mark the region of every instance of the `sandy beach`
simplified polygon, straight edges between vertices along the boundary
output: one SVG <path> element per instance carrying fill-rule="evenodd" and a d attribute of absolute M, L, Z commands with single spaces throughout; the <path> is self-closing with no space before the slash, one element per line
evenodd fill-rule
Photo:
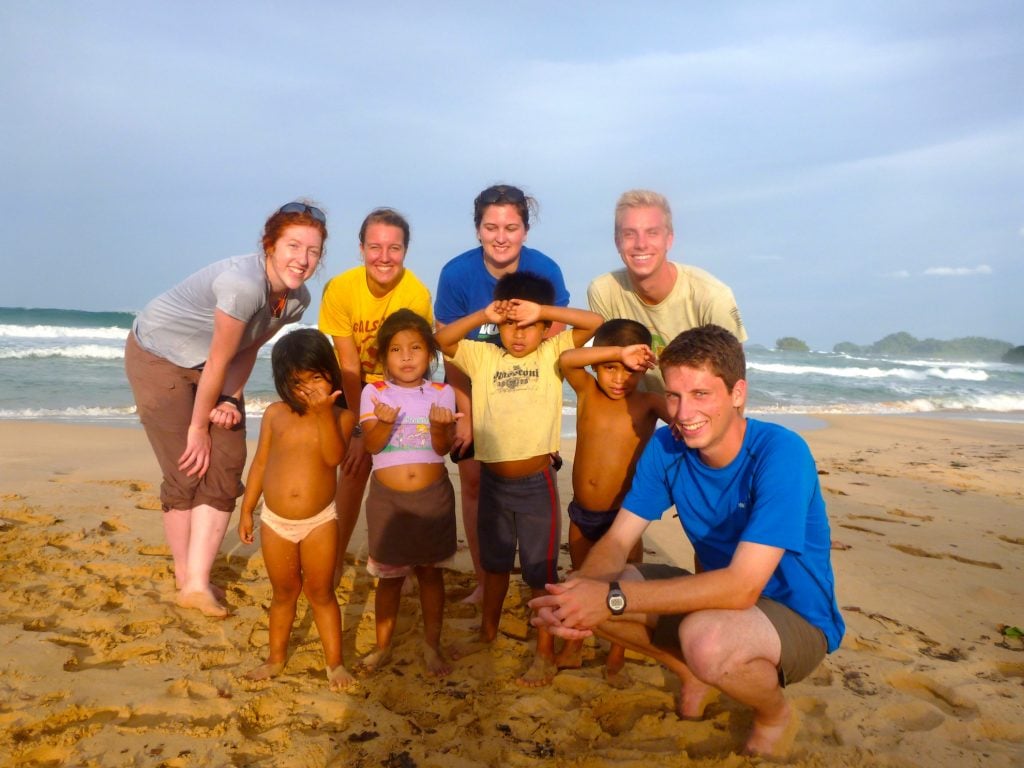
<path fill-rule="evenodd" d="M 527 625 L 515 580 L 494 650 L 461 661 L 446 680 L 428 678 L 420 661 L 418 599 L 405 597 L 393 664 L 342 695 L 327 690 L 319 641 L 306 602 L 301 601 L 287 671 L 274 681 L 254 683 L 240 677 L 265 654 L 269 587 L 258 546 L 242 545 L 231 527 L 214 571 L 233 613 L 225 620 L 211 620 L 173 605 L 171 561 L 161 533 L 156 464 L 141 430 L 0 421 L 0 766 L 505 766 L 740 766 L 762 762 L 737 755 L 751 720 L 748 712 L 723 696 L 711 704 L 704 722 L 681 722 L 673 712 L 674 688 L 658 666 L 629 657 L 630 687 L 614 690 L 602 679 L 603 648 L 588 645 L 583 669 L 561 672 L 547 689 L 524 690 L 513 682 L 527 661 Z M 1001 633 L 1004 625 L 1024 627 L 1024 425 L 927 418 L 828 416 L 826 428 L 804 432 L 816 456 L 832 524 L 838 596 L 849 629 L 844 642 L 809 679 L 788 689 L 802 720 L 790 763 L 802 766 L 1015 766 L 1024 762 L 1024 640 Z M 373 581 L 365 571 L 365 527 L 361 520 L 341 588 L 346 666 L 368 652 L 373 644 Z M 461 550 L 447 578 L 446 640 L 469 636 L 477 622 L 476 609 L 457 603 L 471 588 L 468 552 Z M 693 555 L 670 514 L 647 537 L 647 560 L 689 564 Z M 560 474 L 563 508 L 571 496 L 568 466 Z"/>

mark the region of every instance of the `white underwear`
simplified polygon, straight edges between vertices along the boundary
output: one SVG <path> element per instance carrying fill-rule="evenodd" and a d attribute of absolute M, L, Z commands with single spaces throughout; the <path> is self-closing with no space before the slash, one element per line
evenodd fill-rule
<path fill-rule="evenodd" d="M 265 525 L 277 535 L 293 543 L 299 543 L 318 527 L 338 518 L 333 500 L 326 508 L 313 517 L 301 519 L 294 519 L 284 518 L 274 513 L 264 504 L 260 515 L 261 523 Z"/>

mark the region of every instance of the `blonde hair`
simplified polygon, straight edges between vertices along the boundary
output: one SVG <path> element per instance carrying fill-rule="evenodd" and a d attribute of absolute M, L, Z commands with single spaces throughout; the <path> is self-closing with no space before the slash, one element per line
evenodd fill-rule
<path fill-rule="evenodd" d="M 623 193 L 618 200 L 615 209 L 615 236 L 619 234 L 621 219 L 626 210 L 634 208 L 652 207 L 659 208 L 664 214 L 667 229 L 669 233 L 673 233 L 672 213 L 667 199 L 662 195 L 654 191 L 642 189 L 634 189 Z"/>

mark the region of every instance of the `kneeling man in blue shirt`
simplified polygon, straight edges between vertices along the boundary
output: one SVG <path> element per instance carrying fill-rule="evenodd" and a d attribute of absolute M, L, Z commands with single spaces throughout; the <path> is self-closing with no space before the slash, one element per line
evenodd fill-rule
<path fill-rule="evenodd" d="M 548 593 L 529 602 L 538 613 L 532 621 L 569 640 L 596 634 L 660 661 L 681 679 L 679 714 L 683 719 L 701 719 L 713 687 L 754 710 L 754 723 L 744 749 L 749 754 L 776 755 L 786 752 L 796 729 L 796 719 L 782 688 L 807 676 L 840 644 L 845 627 L 836 602 L 830 555 L 830 530 L 813 457 L 803 438 L 782 426 L 745 418 L 746 368 L 742 345 L 730 332 L 713 324 L 682 332 L 662 352 L 659 362 L 664 379 L 671 423 L 657 431 L 640 458 L 630 490 L 610 530 L 594 546 L 580 570 L 563 583 L 547 585 Z M 665 564 L 627 564 L 627 555 L 649 525 L 673 505 L 695 553 L 695 573 Z"/>

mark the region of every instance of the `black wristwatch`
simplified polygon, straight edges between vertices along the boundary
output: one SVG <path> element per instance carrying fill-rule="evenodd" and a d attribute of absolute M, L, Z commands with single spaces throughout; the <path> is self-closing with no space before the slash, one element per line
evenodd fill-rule
<path fill-rule="evenodd" d="M 613 615 L 622 615 L 626 607 L 626 598 L 620 587 L 619 582 L 613 580 L 609 586 L 606 603 L 608 608 Z"/>

